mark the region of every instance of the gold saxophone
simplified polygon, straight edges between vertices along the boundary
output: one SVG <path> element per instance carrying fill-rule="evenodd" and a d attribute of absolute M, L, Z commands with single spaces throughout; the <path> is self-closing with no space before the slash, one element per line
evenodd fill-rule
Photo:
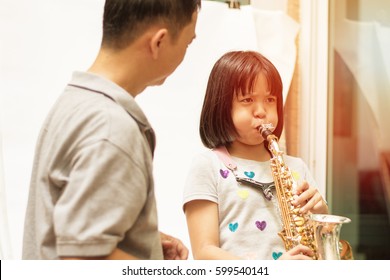
<path fill-rule="evenodd" d="M 272 155 L 271 162 L 271 170 L 275 185 L 276 193 L 283 225 L 282 231 L 278 233 L 284 243 L 286 252 L 299 244 L 302 244 L 310 248 L 314 253 L 314 259 L 352 259 L 352 252 L 350 244 L 344 240 L 340 243 L 339 238 L 341 225 L 350 221 L 350 219 L 340 216 L 316 214 L 318 215 L 308 215 L 300 213 L 300 207 L 292 205 L 293 199 L 293 190 L 297 187 L 297 183 L 293 177 L 289 168 L 285 163 L 282 152 L 279 147 L 278 142 L 278 138 L 271 132 L 272 124 L 264 124 L 260 126 L 259 131 L 263 138 L 268 141 L 268 147 Z"/>

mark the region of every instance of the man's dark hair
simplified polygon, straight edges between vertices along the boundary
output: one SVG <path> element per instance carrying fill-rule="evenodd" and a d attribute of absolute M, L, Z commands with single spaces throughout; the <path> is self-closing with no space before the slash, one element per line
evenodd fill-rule
<path fill-rule="evenodd" d="M 129 44 L 150 26 L 157 23 L 164 23 L 169 31 L 174 40 L 182 28 L 191 22 L 193 13 L 201 7 L 201 0 L 106 0 L 104 8 L 103 23 L 103 33 L 102 46 L 119 49 Z"/>

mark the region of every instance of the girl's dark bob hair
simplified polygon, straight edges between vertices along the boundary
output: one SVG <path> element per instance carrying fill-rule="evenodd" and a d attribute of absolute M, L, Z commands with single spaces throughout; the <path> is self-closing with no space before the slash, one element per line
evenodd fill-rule
<path fill-rule="evenodd" d="M 259 53 L 254 51 L 233 51 L 225 54 L 216 62 L 210 74 L 208 82 L 201 114 L 199 131 L 202 142 L 204 146 L 211 149 L 220 146 L 229 146 L 238 135 L 233 123 L 231 115 L 233 96 L 241 92 L 245 94 L 252 91 L 257 77 L 259 73 L 264 73 L 268 82 L 269 87 L 271 94 L 277 97 L 278 124 L 273 133 L 276 137 L 280 138 L 283 129 L 284 119 L 282 89 L 283 91 L 282 81 L 279 73 L 274 65 L 269 60 Z M 268 149 L 268 143 L 265 141 L 266 148 Z"/>

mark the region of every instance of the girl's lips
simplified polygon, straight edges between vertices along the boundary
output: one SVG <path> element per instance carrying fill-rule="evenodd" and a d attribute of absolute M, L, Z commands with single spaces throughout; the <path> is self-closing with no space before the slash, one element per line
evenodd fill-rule
<path fill-rule="evenodd" d="M 275 129 L 274 128 L 274 127 L 272 123 L 269 123 L 260 125 L 261 127 L 271 130 Z"/>
<path fill-rule="evenodd" d="M 260 131 L 261 128 L 265 128 L 269 130 L 273 130 L 274 128 L 273 124 L 271 123 L 263 123 L 259 125 L 254 128 L 259 131 Z"/>

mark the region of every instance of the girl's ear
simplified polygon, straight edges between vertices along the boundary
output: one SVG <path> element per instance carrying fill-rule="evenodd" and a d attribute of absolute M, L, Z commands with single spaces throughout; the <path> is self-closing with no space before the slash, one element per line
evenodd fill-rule
<path fill-rule="evenodd" d="M 151 41 L 150 42 L 150 48 L 152 53 L 152 57 L 155 59 L 157 59 L 159 55 L 161 48 L 162 44 L 166 41 L 168 36 L 167 35 L 168 32 L 167 29 L 159 29 L 152 37 Z"/>

